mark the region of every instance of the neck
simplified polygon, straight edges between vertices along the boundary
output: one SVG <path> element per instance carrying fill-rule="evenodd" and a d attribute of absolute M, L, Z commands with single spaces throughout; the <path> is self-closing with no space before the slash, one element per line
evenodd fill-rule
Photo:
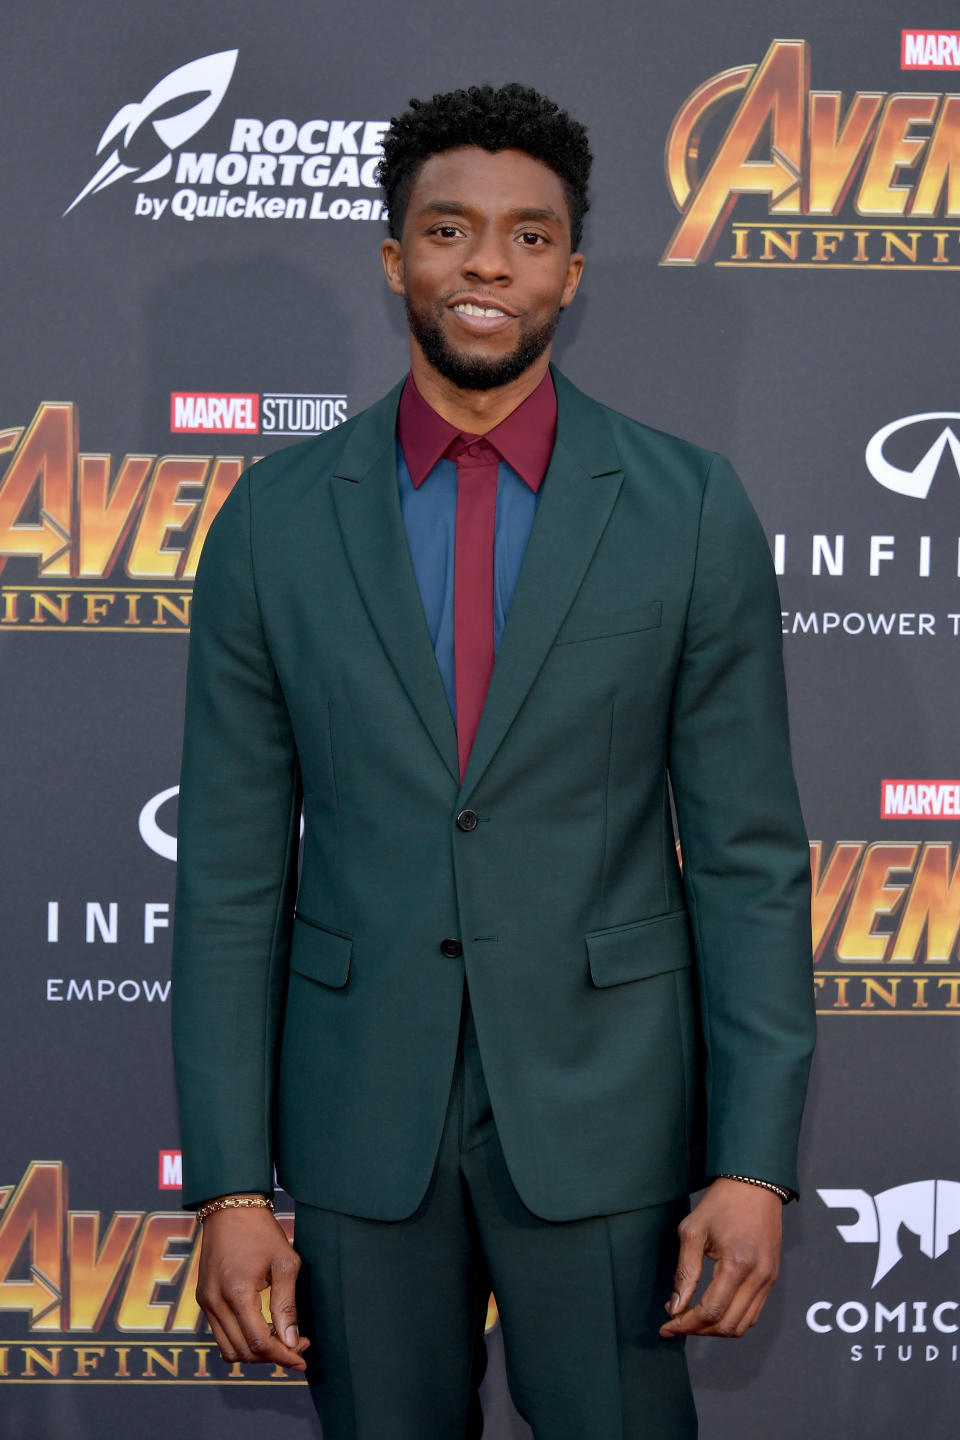
<path fill-rule="evenodd" d="M 526 370 L 515 380 L 503 386 L 488 390 L 463 389 L 450 382 L 427 361 L 416 340 L 411 336 L 411 372 L 419 393 L 435 411 L 456 428 L 469 434 L 485 434 L 501 422 L 526 399 L 541 382 L 549 366 L 550 347 Z"/>

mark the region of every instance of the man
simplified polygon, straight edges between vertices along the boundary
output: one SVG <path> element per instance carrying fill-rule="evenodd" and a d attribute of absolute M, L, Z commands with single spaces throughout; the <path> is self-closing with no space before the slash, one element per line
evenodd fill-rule
<path fill-rule="evenodd" d="M 604 409 L 548 366 L 554 329 L 580 282 L 590 156 L 584 128 L 535 91 L 511 85 L 436 96 L 391 122 L 381 173 L 391 216 L 383 267 L 410 320 L 411 375 L 383 400 L 336 431 L 269 457 L 241 479 L 209 532 L 196 585 L 181 802 L 174 983 L 175 1046 L 182 1115 L 185 1203 L 204 1215 L 199 1296 L 224 1357 L 305 1368 L 329 1440 L 460 1440 L 483 1430 L 477 1399 L 488 1291 L 498 1298 L 511 1393 L 539 1440 L 686 1440 L 697 1432 L 681 1344 L 685 1334 L 740 1335 L 756 1321 L 777 1271 L 781 1203 L 796 1190 L 795 1145 L 812 1043 L 808 855 L 789 758 L 775 579 L 760 525 L 726 461 Z M 295 1202 L 295 1255 L 269 1211 L 274 1164 Z M 717 1262 L 709 1286 L 694 1300 L 705 1255 Z M 262 1317 L 258 1292 L 270 1286 L 271 1327 Z M 682 848 L 682 876 L 673 839 L 672 795 Z M 306 833 L 297 891 L 301 795 Z M 687 1219 L 687 1193 L 708 1183 Z"/>

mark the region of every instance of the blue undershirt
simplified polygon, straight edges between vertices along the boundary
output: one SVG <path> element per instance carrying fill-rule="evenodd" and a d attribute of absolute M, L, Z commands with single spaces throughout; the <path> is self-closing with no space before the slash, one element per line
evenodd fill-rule
<path fill-rule="evenodd" d="M 414 487 L 398 440 L 397 457 L 400 503 L 408 545 L 430 637 L 452 715 L 456 721 L 454 654 L 454 574 L 457 468 L 454 460 L 440 459 L 418 489 Z M 534 492 L 506 462 L 501 461 L 498 467 L 494 549 L 494 649 L 496 655 L 510 608 L 543 486 Z"/>

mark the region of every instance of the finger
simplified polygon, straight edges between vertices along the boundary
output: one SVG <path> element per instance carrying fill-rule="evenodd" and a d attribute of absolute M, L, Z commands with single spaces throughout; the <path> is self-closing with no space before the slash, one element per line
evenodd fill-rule
<path fill-rule="evenodd" d="M 291 1248 L 289 1255 L 271 1265 L 269 1305 L 271 1319 L 277 1335 L 290 1349 L 297 1349 L 300 1337 L 297 1325 L 297 1313 L 295 1293 L 296 1280 L 300 1267 L 299 1258 Z"/>
<path fill-rule="evenodd" d="M 756 1295 L 739 1321 L 736 1332 L 738 1336 L 745 1334 L 748 1329 L 755 1325 L 766 1303 L 772 1288 L 772 1284 L 766 1286 Z"/>
<path fill-rule="evenodd" d="M 690 1309 L 678 1312 L 660 1331 L 661 1336 L 712 1333 L 713 1327 L 721 1323 L 724 1315 L 743 1283 L 744 1275 L 742 1268 L 729 1260 L 721 1260 L 715 1266 L 713 1276 L 698 1304 Z"/>
<path fill-rule="evenodd" d="M 272 1334 L 263 1316 L 258 1292 L 245 1291 L 228 1297 L 251 1359 L 257 1362 L 274 1363 L 292 1369 L 303 1370 L 307 1367 L 298 1350 L 284 1343 L 278 1336 Z"/>
<path fill-rule="evenodd" d="M 221 1355 L 224 1360 L 233 1363 L 239 1360 L 239 1355 L 234 1344 L 227 1337 L 226 1332 L 219 1322 L 212 1314 L 208 1313 L 207 1319 Z"/>
<path fill-rule="evenodd" d="M 725 1292 L 713 1292 L 709 1286 L 699 1305 L 661 1329 L 661 1335 L 690 1334 L 728 1338 L 739 1338 L 756 1322 L 770 1292 L 775 1276 L 759 1265 L 750 1269 L 729 1301 L 724 1306 Z"/>
<path fill-rule="evenodd" d="M 722 1317 L 718 1333 L 738 1337 L 744 1334 L 760 1313 L 775 1280 L 777 1271 L 775 1263 L 758 1255 L 743 1279 L 740 1289 Z"/>
<path fill-rule="evenodd" d="M 232 1362 L 251 1362 L 254 1358 L 250 1352 L 244 1337 L 235 1317 L 224 1304 L 215 1311 L 207 1305 L 205 1312 L 212 1329 L 218 1339 L 223 1357 Z M 222 1343 L 219 1336 L 223 1337 Z"/>
<path fill-rule="evenodd" d="M 704 1316 L 706 1322 L 698 1333 L 723 1338 L 736 1338 L 743 1334 L 746 1327 L 742 1322 L 755 1301 L 757 1294 L 755 1285 L 752 1280 L 741 1286 L 722 1313 L 711 1320 L 710 1316 L 715 1313 L 708 1309 Z"/>
<path fill-rule="evenodd" d="M 678 1319 L 685 1322 L 684 1328 L 680 1333 L 693 1334 L 705 1337 L 724 1338 L 740 1338 L 749 1327 L 746 1318 L 752 1307 L 750 1296 L 738 1293 L 731 1305 L 723 1314 L 715 1318 L 715 1312 L 709 1310 L 704 1311 L 697 1307 Z"/>
<path fill-rule="evenodd" d="M 310 1345 L 310 1340 L 303 1336 L 298 1336 L 296 1343 L 292 1348 L 296 1349 L 298 1353 L 302 1354 Z M 272 1333 L 277 1333 L 274 1329 Z"/>
<path fill-rule="evenodd" d="M 688 1218 L 679 1226 L 680 1248 L 674 1278 L 674 1291 L 666 1307 L 669 1314 L 678 1315 L 689 1306 L 702 1273 L 706 1237 L 703 1231 Z"/>

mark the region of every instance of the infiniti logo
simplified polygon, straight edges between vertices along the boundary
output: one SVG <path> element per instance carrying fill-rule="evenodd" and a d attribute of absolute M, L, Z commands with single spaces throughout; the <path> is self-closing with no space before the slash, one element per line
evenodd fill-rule
<path fill-rule="evenodd" d="M 138 819 L 138 826 L 140 835 L 146 845 L 159 856 L 173 861 L 177 861 L 177 840 L 175 834 L 171 834 L 161 828 L 157 820 L 158 811 L 170 800 L 179 793 L 179 784 L 158 793 L 143 806 Z"/>
<path fill-rule="evenodd" d="M 931 412 L 901 418 L 882 428 L 869 441 L 865 454 L 866 465 L 874 479 L 886 488 L 913 498 L 925 499 L 929 492 L 933 479 L 945 450 L 949 446 L 955 466 L 960 476 L 960 440 L 949 425 L 945 426 L 913 469 L 904 469 L 894 465 L 885 458 L 883 451 L 887 439 L 897 432 L 911 426 L 933 421 L 960 421 L 960 412 Z"/>
<path fill-rule="evenodd" d="M 141 838 L 152 851 L 163 858 L 176 862 L 178 854 L 177 837 L 162 828 L 157 819 L 158 813 L 166 803 L 179 794 L 180 786 L 176 785 L 156 794 L 142 807 L 138 819 L 138 827 Z M 304 833 L 304 820 L 301 812 L 299 831 L 301 840 Z"/>

